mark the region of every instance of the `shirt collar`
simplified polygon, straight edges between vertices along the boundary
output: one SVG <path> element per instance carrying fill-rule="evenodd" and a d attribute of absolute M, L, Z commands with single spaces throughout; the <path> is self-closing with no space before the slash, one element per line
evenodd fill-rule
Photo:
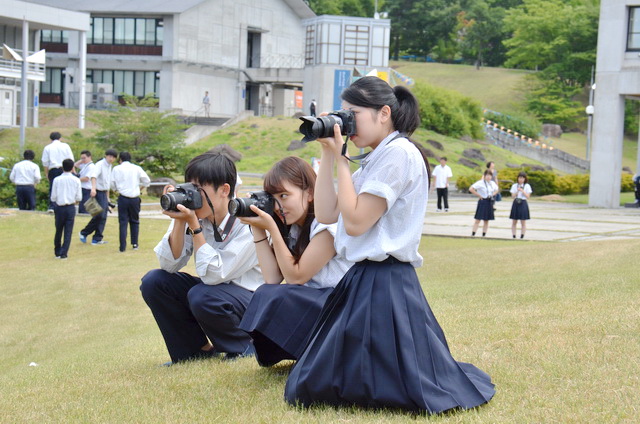
<path fill-rule="evenodd" d="M 367 157 L 361 161 L 361 167 L 364 169 L 368 163 L 382 153 L 379 152 L 392 140 L 399 134 L 399 131 L 394 131 L 384 138 L 375 149 L 373 149 Z"/>
<path fill-rule="evenodd" d="M 224 229 L 230 217 L 230 215 L 228 212 L 225 217 L 221 223 L 219 224 L 218 229 L 220 232 L 224 231 Z"/>

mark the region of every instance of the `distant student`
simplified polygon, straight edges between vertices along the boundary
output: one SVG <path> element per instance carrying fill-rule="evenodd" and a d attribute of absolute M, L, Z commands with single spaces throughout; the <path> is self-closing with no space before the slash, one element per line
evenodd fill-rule
<path fill-rule="evenodd" d="M 209 116 L 210 118 L 210 101 L 209 92 L 205 90 L 205 94 L 202 101 L 203 106 L 204 110 L 204 116 L 208 118 Z"/>
<path fill-rule="evenodd" d="M 316 112 L 317 104 L 315 99 L 312 99 L 309 106 L 310 110 L 310 115 L 314 117 L 316 116 Z"/>
<path fill-rule="evenodd" d="M 54 179 L 52 188 L 51 201 L 55 203 L 55 226 L 56 230 L 54 240 L 54 252 L 57 259 L 67 259 L 72 236 L 75 217 L 75 204 L 82 200 L 81 184 L 79 178 L 72 174 L 74 163 L 72 159 L 64 159 L 62 163 L 63 170 L 63 174 Z M 60 242 L 64 233 L 64 243 Z"/>
<path fill-rule="evenodd" d="M 123 253 L 126 249 L 127 231 L 127 225 L 131 230 L 131 243 L 133 251 L 138 249 L 139 224 L 139 216 L 141 208 L 141 187 L 147 187 L 150 183 L 150 179 L 144 170 L 139 166 L 131 163 L 131 153 L 124 151 L 120 153 L 120 164 L 112 170 L 111 188 L 119 193 L 118 201 L 119 241 L 120 242 L 119 251 Z"/>
<path fill-rule="evenodd" d="M 75 163 L 75 167 L 79 169 L 78 175 L 81 181 L 82 195 L 82 199 L 79 205 L 78 213 L 83 214 L 89 214 L 85 209 L 84 204 L 91 196 L 90 196 L 92 185 L 91 180 L 95 167 L 95 165 L 92 160 L 92 156 L 90 150 L 83 150 L 81 153 L 81 158 Z"/>
<path fill-rule="evenodd" d="M 486 236 L 490 220 L 495 220 L 495 217 L 493 207 L 493 201 L 494 197 L 499 191 L 497 184 L 492 179 L 493 174 L 491 170 L 485 170 L 483 178 L 472 185 L 469 189 L 469 192 L 480 198 L 479 199 L 474 217 L 475 219 L 472 232 L 472 237 L 476 234 L 480 221 L 484 221 L 482 237 Z"/>
<path fill-rule="evenodd" d="M 42 158 L 42 163 L 50 184 L 49 187 L 49 191 L 50 197 L 54 179 L 63 173 L 62 162 L 65 159 L 75 160 L 70 147 L 67 143 L 60 141 L 62 137 L 59 132 L 52 132 L 50 135 L 51 143 L 44 147 Z M 53 214 L 53 208 L 54 204 L 50 203 L 48 212 Z"/>
<path fill-rule="evenodd" d="M 491 171 L 492 173 L 492 181 L 494 181 L 499 188 L 499 185 L 498 172 L 495 167 L 495 162 L 491 161 L 486 164 L 486 169 Z M 502 196 L 500 192 L 498 192 L 495 199 L 498 202 L 502 200 Z"/>
<path fill-rule="evenodd" d="M 444 211 L 448 212 L 449 207 L 448 202 L 448 193 L 449 181 L 452 176 L 452 170 L 447 164 L 447 157 L 440 157 L 440 164 L 433 169 L 432 175 L 436 181 L 431 186 L 430 192 L 435 187 L 437 191 L 437 212 L 442 212 L 442 203 L 444 203 Z"/>
<path fill-rule="evenodd" d="M 112 149 L 106 149 L 104 158 L 97 162 L 90 177 L 91 181 L 91 187 L 90 196 L 95 198 L 103 209 L 103 212 L 93 217 L 80 233 L 80 240 L 83 244 L 87 242 L 87 236 L 93 233 L 91 245 L 103 245 L 107 243 L 103 238 L 103 233 L 106 225 L 109 202 L 109 193 L 111 182 L 112 165 L 118 155 L 116 151 Z"/>
<path fill-rule="evenodd" d="M 18 206 L 20 210 L 35 210 L 36 206 L 36 191 L 35 186 L 40 182 L 41 178 L 40 168 L 33 161 L 35 154 L 32 150 L 25 150 L 23 156 L 24 160 L 15 164 L 10 174 L 10 179 L 16 186 L 16 194 Z"/>
<path fill-rule="evenodd" d="M 526 231 L 526 220 L 530 219 L 529 209 L 527 200 L 529 199 L 532 192 L 532 188 L 528 183 L 528 178 L 526 172 L 520 172 L 517 179 L 517 183 L 514 183 L 510 189 L 511 195 L 514 199 L 510 215 L 510 219 L 512 219 L 512 235 L 514 239 L 516 238 L 517 222 L 519 219 L 521 223 L 521 234 L 520 239 L 524 238 Z"/>

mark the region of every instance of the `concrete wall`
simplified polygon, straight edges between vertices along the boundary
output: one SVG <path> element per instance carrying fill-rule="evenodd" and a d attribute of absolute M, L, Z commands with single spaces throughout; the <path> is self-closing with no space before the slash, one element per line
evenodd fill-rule
<path fill-rule="evenodd" d="M 640 57 L 637 52 L 626 52 L 626 48 L 629 6 L 640 6 L 640 0 L 601 0 L 596 70 L 596 87 L 594 99 L 594 111 L 592 138 L 589 206 L 612 208 L 619 207 L 620 199 L 621 172 L 624 123 L 624 100 L 626 95 L 640 95 Z"/>

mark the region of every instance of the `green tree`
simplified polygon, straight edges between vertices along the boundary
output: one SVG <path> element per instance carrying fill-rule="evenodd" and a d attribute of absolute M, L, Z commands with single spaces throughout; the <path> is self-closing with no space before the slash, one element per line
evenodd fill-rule
<path fill-rule="evenodd" d="M 182 171 L 186 158 L 184 151 L 184 130 L 189 127 L 181 122 L 176 115 L 156 109 L 158 101 L 149 94 L 141 99 L 133 96 L 124 95 L 124 105 L 117 105 L 113 110 L 96 116 L 92 120 L 101 128 L 92 139 L 101 148 L 113 148 L 119 151 L 129 151 L 133 159 L 153 175 L 169 175 L 173 173 Z"/>
<path fill-rule="evenodd" d="M 318 15 L 334 15 L 345 16 L 368 17 L 373 17 L 375 9 L 375 0 L 309 0 L 308 3 L 310 8 Z M 384 0 L 378 0 L 378 11 L 384 6 Z"/>
<path fill-rule="evenodd" d="M 502 44 L 505 34 L 503 23 L 505 12 L 502 7 L 494 7 L 484 0 L 476 0 L 468 4 L 468 11 L 462 11 L 458 13 L 456 30 L 461 52 L 464 58 L 474 63 L 478 69 L 485 64 L 492 66 L 499 66 L 504 62 L 505 49 Z"/>

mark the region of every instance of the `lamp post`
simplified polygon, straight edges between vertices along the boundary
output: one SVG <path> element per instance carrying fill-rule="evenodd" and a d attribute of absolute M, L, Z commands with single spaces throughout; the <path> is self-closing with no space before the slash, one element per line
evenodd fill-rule
<path fill-rule="evenodd" d="M 591 82 L 590 87 L 589 100 L 589 104 L 586 108 L 585 111 L 588 116 L 587 137 L 586 160 L 590 160 L 591 139 L 591 135 L 593 115 L 595 110 L 593 104 L 594 92 L 596 88 L 596 85 L 593 80 L 594 78 L 594 74 L 593 76 L 594 70 L 592 66 Z"/>

